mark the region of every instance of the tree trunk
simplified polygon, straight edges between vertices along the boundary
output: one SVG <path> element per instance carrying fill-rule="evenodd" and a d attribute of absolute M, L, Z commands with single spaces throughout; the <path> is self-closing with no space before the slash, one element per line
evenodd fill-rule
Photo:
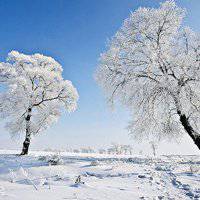
<path fill-rule="evenodd" d="M 185 114 L 182 114 L 181 111 L 178 110 L 177 112 L 180 117 L 180 121 L 185 130 L 189 135 L 192 139 L 194 143 L 195 143 L 199 150 L 200 150 L 200 135 L 195 132 L 193 128 L 190 124 L 188 119 Z"/>
<path fill-rule="evenodd" d="M 30 128 L 30 124 L 31 112 L 31 108 L 29 108 L 27 114 L 26 119 L 25 117 L 26 123 L 26 132 L 25 141 L 23 142 L 23 146 L 22 151 L 20 155 L 24 155 L 28 154 L 28 152 L 30 144 L 31 135 Z"/>

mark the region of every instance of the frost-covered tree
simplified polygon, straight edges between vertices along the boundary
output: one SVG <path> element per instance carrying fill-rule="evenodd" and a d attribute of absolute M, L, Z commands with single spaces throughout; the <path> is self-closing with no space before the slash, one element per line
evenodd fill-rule
<path fill-rule="evenodd" d="M 28 55 L 23 54 L 16 51 L 11 51 L 8 55 L 7 62 L 0 63 L 0 81 L 6 84 L 0 95 L 0 113 L 2 118 L 7 118 L 6 128 L 8 129 L 11 134 L 25 133 L 26 134 L 21 155 L 28 154 L 29 145 L 30 145 L 31 136 L 35 135 L 49 127 L 54 122 L 59 118 L 63 107 L 68 111 L 73 111 L 77 108 L 78 93 L 70 81 L 62 79 L 62 66 L 52 58 L 40 54 Z"/>
<path fill-rule="evenodd" d="M 130 17 L 124 21 L 123 25 L 109 43 L 107 52 L 103 53 L 100 59 L 100 63 L 96 73 L 96 77 L 97 81 L 106 92 L 107 96 L 110 101 L 119 100 L 123 105 L 128 106 L 133 113 L 133 117 L 129 125 L 129 130 L 138 138 L 142 138 L 154 134 L 158 138 L 165 136 L 172 138 L 186 131 L 200 150 L 200 67 L 200 35 L 194 32 L 189 28 L 183 26 L 183 19 L 185 14 L 185 10 L 177 6 L 174 1 L 167 1 L 161 4 L 159 8 L 141 8 L 130 14 Z"/>

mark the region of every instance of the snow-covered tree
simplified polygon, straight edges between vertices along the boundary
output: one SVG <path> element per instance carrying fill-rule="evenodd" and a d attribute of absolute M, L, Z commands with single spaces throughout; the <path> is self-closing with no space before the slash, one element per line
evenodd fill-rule
<path fill-rule="evenodd" d="M 123 154 L 132 154 L 132 152 L 133 148 L 129 145 L 118 144 L 116 143 L 112 143 L 110 148 L 108 148 L 107 152 L 110 154 L 120 154 L 118 155 Z"/>
<path fill-rule="evenodd" d="M 98 153 L 101 154 L 106 154 L 106 149 L 101 148 L 101 149 L 98 150 Z"/>
<path fill-rule="evenodd" d="M 82 149 L 81 147 L 81 152 L 84 153 L 95 153 L 95 150 L 90 147 L 83 147 Z"/>
<path fill-rule="evenodd" d="M 0 113 L 2 118 L 7 118 L 7 122 L 6 127 L 11 134 L 26 133 L 25 139 L 21 155 L 28 154 L 28 151 L 30 143 L 31 135 L 35 135 L 49 127 L 54 122 L 58 119 L 61 114 L 62 108 L 66 108 L 67 111 L 73 111 L 77 108 L 78 93 L 70 81 L 62 79 L 62 66 L 52 58 L 40 54 L 26 55 L 12 50 L 8 55 L 7 62 L 0 63 L 0 81 L 6 84 L 0 95 Z"/>
<path fill-rule="evenodd" d="M 116 143 L 112 143 L 110 148 L 108 150 L 109 153 L 114 154 L 122 154 L 122 152 L 121 145 Z"/>
<path fill-rule="evenodd" d="M 158 138 L 165 136 L 172 138 L 182 134 L 186 131 L 200 150 L 200 67 L 200 35 L 189 28 L 183 26 L 183 19 L 185 15 L 185 10 L 177 6 L 174 1 L 167 1 L 161 4 L 159 8 L 141 8 L 130 14 L 130 17 L 124 21 L 123 25 L 109 43 L 107 52 L 103 53 L 100 59 L 100 63 L 96 73 L 96 77 L 97 81 L 106 92 L 108 98 L 111 102 L 118 100 L 124 105 L 130 108 L 133 114 L 133 117 L 129 125 L 129 129 L 137 139 L 154 134 Z"/>
<path fill-rule="evenodd" d="M 130 145 L 122 145 L 122 150 L 123 154 L 128 154 L 132 155 L 133 149 L 134 148 Z"/>

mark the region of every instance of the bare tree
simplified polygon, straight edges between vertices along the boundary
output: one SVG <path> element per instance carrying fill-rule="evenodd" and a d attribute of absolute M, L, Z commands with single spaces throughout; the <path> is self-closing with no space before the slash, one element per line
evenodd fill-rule
<path fill-rule="evenodd" d="M 6 63 L 0 63 L 0 81 L 6 83 L 6 89 L 1 92 L 0 97 L 0 113 L 3 118 L 7 117 L 7 122 L 6 127 L 10 133 L 15 134 L 22 132 L 23 134 L 25 131 L 25 138 L 21 155 L 28 154 L 29 144 L 30 146 L 31 135 L 35 135 L 44 130 L 59 118 L 62 108 L 66 108 L 66 110 L 71 111 L 75 110 L 78 97 L 78 93 L 70 81 L 64 80 L 62 77 L 62 66 L 52 58 L 39 54 L 27 55 L 14 51 L 10 52 Z"/>
<path fill-rule="evenodd" d="M 158 147 L 155 141 L 151 141 L 150 143 L 153 153 L 154 156 L 156 156 L 156 151 Z"/>
<path fill-rule="evenodd" d="M 184 9 L 178 7 L 174 1 L 167 1 L 161 4 L 159 8 L 140 8 L 131 14 L 129 18 L 125 20 L 123 25 L 110 42 L 108 51 L 101 55 L 100 63 L 96 73 L 96 80 L 105 91 L 109 101 L 119 100 L 123 104 L 130 108 L 133 113 L 133 118 L 129 125 L 129 130 L 138 139 L 154 134 L 158 138 L 167 137 L 171 138 L 179 136 L 185 132 L 189 135 L 200 150 L 200 136 L 199 131 L 200 127 L 200 35 L 187 28 L 183 27 L 182 23 L 185 13 Z"/>

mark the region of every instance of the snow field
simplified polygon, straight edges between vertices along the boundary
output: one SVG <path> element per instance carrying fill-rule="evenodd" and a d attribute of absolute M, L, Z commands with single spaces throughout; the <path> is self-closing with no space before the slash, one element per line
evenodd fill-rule
<path fill-rule="evenodd" d="M 19 200 L 23 199 L 34 200 L 54 200 L 67 199 L 90 200 L 126 200 L 149 199 L 182 199 L 186 200 L 193 199 L 200 199 L 200 156 L 162 156 L 155 158 L 138 156 L 134 157 L 108 155 L 88 154 L 78 154 L 62 153 L 59 155 L 51 155 L 54 153 L 33 152 L 28 156 L 17 156 L 8 151 L 1 151 L 0 158 L 0 200 Z M 59 160 L 58 165 L 50 165 L 53 158 Z M 81 178 L 80 183 L 74 183 L 79 174 Z"/>

